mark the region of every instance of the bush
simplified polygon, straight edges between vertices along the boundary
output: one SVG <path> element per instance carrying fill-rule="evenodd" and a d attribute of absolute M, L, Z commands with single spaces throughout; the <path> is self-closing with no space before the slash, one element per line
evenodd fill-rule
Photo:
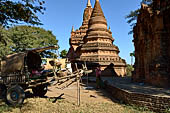
<path fill-rule="evenodd" d="M 127 71 L 127 76 L 132 76 L 132 71 L 134 71 L 134 69 L 132 65 L 128 64 L 127 63 L 126 73 Z"/>

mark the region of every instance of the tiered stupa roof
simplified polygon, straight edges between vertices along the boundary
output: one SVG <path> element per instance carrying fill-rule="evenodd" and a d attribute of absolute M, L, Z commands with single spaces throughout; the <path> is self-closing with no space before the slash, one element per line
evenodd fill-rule
<path fill-rule="evenodd" d="M 113 40 L 112 33 L 110 30 L 110 29 L 111 28 L 107 29 L 107 22 L 106 20 L 103 12 L 99 2 L 100 1 L 96 0 L 93 11 L 92 10 L 92 14 L 88 24 L 89 27 L 86 35 L 84 39 L 84 43 L 85 43 L 82 48 L 82 50 L 85 50 L 96 49 L 94 48 L 98 49 L 102 49 L 115 50 L 118 54 L 119 52 L 118 48 L 114 45 L 113 44 L 114 38 Z M 104 40 L 106 41 L 103 41 Z M 93 45 L 95 46 L 92 46 Z"/>
<path fill-rule="evenodd" d="M 83 19 L 82 26 L 78 29 L 74 31 L 75 30 L 71 30 L 71 33 L 70 44 L 74 49 L 76 52 L 77 47 L 83 43 L 84 43 L 83 40 L 84 36 L 85 36 L 88 29 L 88 23 L 91 16 L 91 15 L 93 8 L 92 8 L 90 0 L 88 0 L 87 5 L 84 11 Z"/>
<path fill-rule="evenodd" d="M 95 3 L 93 10 L 91 6 L 90 0 L 88 0 L 87 6 L 85 10 L 84 9 L 83 21 L 82 26 L 77 30 L 72 32 L 70 40 L 71 40 L 69 54 L 70 56 L 74 53 L 76 54 L 74 57 L 69 57 L 70 61 L 75 62 L 87 62 L 87 67 L 90 69 L 95 69 L 97 64 L 101 65 L 103 71 L 101 72 L 105 75 L 111 75 L 124 76 L 126 73 L 126 64 L 125 60 L 121 59 L 118 55 L 119 51 L 118 47 L 113 44 L 114 38 L 113 40 L 112 33 L 110 28 L 110 26 L 108 30 L 107 26 L 107 22 L 101 7 L 99 0 L 96 0 Z M 74 52 L 73 50 L 74 47 Z"/>

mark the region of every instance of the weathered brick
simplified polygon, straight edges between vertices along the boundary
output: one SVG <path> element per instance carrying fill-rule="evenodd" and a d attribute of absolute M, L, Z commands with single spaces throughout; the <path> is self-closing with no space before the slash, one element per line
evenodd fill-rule
<path fill-rule="evenodd" d="M 168 108 L 170 108 L 170 101 L 167 100 L 170 100 L 170 98 L 167 97 L 155 96 L 143 94 L 134 93 L 125 91 L 125 90 L 112 86 L 107 85 L 110 86 L 105 88 L 110 90 L 108 90 L 112 95 L 113 97 L 117 99 L 126 103 L 127 104 L 134 105 L 147 108 L 150 110 L 157 112 L 162 112 L 166 110 Z"/>

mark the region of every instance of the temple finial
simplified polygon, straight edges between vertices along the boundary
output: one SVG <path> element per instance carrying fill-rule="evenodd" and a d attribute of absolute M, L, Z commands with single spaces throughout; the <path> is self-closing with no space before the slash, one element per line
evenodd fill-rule
<path fill-rule="evenodd" d="M 109 31 L 111 31 L 110 25 L 109 27 Z"/>
<path fill-rule="evenodd" d="M 74 32 L 74 26 L 72 26 L 72 28 L 71 32 Z"/>
<path fill-rule="evenodd" d="M 90 0 L 88 0 L 87 7 L 92 7 L 91 4 Z"/>

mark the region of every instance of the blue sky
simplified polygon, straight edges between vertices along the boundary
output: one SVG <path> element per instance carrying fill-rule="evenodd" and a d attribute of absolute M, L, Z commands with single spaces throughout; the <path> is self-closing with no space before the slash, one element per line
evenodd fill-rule
<path fill-rule="evenodd" d="M 69 42 L 70 34 L 72 26 L 76 29 L 77 29 L 81 26 L 83 19 L 83 12 L 86 7 L 87 1 L 88 0 L 46 0 L 45 6 L 46 10 L 44 15 L 38 15 L 41 22 L 45 25 L 39 26 L 47 30 L 51 30 L 56 37 L 59 41 L 60 51 L 64 49 L 68 50 L 69 48 Z M 114 44 L 119 47 L 120 53 L 119 52 L 120 57 L 126 60 L 126 62 L 130 64 L 130 59 L 131 59 L 129 54 L 134 51 L 134 47 L 132 42 L 133 36 L 131 35 L 127 35 L 130 30 L 130 26 L 126 22 L 125 16 L 131 11 L 136 9 L 140 7 L 140 0 L 99 0 L 105 16 L 107 20 L 108 26 L 110 26 L 111 27 L 112 35 L 115 39 Z M 91 0 L 92 6 L 93 8 L 95 0 Z"/>

